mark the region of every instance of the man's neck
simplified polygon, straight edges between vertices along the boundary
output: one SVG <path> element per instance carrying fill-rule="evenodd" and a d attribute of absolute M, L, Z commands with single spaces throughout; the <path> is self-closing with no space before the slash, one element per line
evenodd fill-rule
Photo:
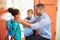
<path fill-rule="evenodd" d="M 43 11 L 39 16 L 41 16 L 45 13 Z"/>

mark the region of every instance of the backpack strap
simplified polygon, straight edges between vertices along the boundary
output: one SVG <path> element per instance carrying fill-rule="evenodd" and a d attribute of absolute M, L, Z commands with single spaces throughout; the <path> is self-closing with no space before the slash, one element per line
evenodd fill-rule
<path fill-rule="evenodd" d="M 15 36 L 18 29 L 19 23 L 18 24 L 18 25 L 14 34 L 13 37 Z"/>

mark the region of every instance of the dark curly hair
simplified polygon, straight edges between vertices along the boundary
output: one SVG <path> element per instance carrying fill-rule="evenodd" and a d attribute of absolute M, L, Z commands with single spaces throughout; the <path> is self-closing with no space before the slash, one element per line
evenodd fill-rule
<path fill-rule="evenodd" d="M 18 15 L 19 14 L 19 10 L 18 9 L 8 8 L 8 11 L 14 16 Z"/>

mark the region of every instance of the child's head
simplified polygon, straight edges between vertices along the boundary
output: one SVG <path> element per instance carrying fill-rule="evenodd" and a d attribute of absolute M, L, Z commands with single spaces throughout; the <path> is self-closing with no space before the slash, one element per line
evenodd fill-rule
<path fill-rule="evenodd" d="M 13 18 L 19 18 L 20 17 L 20 13 L 18 9 L 8 8 L 8 10 L 12 15 L 13 16 L 15 17 Z"/>
<path fill-rule="evenodd" d="M 30 9 L 27 11 L 27 16 L 30 17 L 32 17 L 33 11 L 34 10 Z"/>
<path fill-rule="evenodd" d="M 13 8 L 9 8 L 6 10 L 10 13 L 13 12 L 13 10 L 12 12 Z"/>

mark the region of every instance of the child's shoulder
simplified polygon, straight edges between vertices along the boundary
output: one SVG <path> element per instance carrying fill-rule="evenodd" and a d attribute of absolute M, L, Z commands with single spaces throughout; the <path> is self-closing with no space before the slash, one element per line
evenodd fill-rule
<path fill-rule="evenodd" d="M 11 24 L 13 21 L 14 20 L 7 20 L 7 24 Z"/>
<path fill-rule="evenodd" d="M 15 25 L 18 25 L 19 23 L 15 21 L 13 21 L 14 26 Z"/>
<path fill-rule="evenodd" d="M 18 25 L 19 23 L 13 20 L 8 20 L 7 23 L 10 24 L 14 25 Z"/>
<path fill-rule="evenodd" d="M 12 22 L 14 20 L 7 20 L 7 22 Z"/>

